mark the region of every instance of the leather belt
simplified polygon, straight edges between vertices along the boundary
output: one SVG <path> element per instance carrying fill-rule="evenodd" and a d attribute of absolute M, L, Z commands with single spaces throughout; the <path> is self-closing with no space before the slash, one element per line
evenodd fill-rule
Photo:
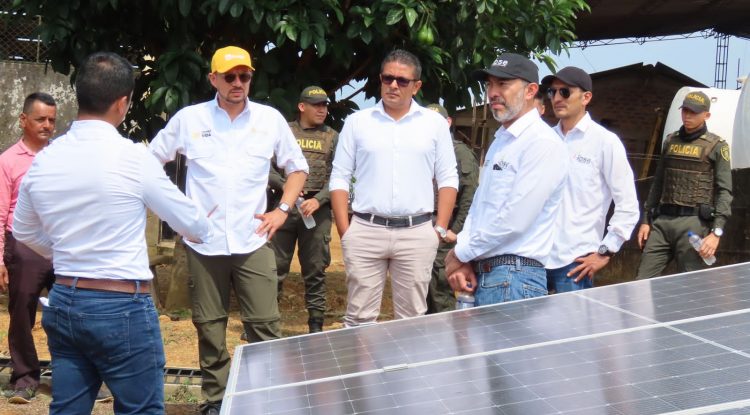
<path fill-rule="evenodd" d="M 430 221 L 432 218 L 432 213 L 427 213 L 409 216 L 403 216 L 385 217 L 367 213 L 354 212 L 354 215 L 371 223 L 388 227 L 409 227 L 418 225 Z"/>
<path fill-rule="evenodd" d="M 678 216 L 695 216 L 699 215 L 699 207 L 694 207 L 675 205 L 670 205 L 666 204 L 664 205 L 659 205 L 658 210 L 659 215 Z"/>
<path fill-rule="evenodd" d="M 515 265 L 519 262 L 521 266 L 539 267 L 544 268 L 543 264 L 536 260 L 520 256 L 508 254 L 509 255 L 500 255 L 475 261 L 473 263 L 473 267 L 474 271 L 483 273 L 490 272 L 494 267 L 502 265 Z"/>
<path fill-rule="evenodd" d="M 104 291 L 126 293 L 135 294 L 138 286 L 137 293 L 144 294 L 150 293 L 151 284 L 149 280 L 138 280 L 139 284 L 136 284 L 136 280 L 99 279 L 83 278 L 79 277 L 74 286 L 79 289 L 84 289 Z M 57 275 L 55 279 L 55 283 L 65 286 L 72 287 L 76 278 L 77 277 L 61 276 Z"/>

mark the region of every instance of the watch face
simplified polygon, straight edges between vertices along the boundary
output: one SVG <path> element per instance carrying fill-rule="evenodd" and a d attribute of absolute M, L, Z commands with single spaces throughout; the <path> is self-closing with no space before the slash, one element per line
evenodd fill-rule
<path fill-rule="evenodd" d="M 721 237 L 723 234 L 723 229 L 721 228 L 715 228 L 713 231 L 713 232 L 716 236 Z"/>
<path fill-rule="evenodd" d="M 607 246 L 605 245 L 601 245 L 598 249 L 598 253 L 601 255 L 607 255 L 607 254 L 609 251 Z"/>
<path fill-rule="evenodd" d="M 288 204 L 282 202 L 282 203 L 279 204 L 278 207 L 282 212 L 288 213 L 290 208 Z"/>

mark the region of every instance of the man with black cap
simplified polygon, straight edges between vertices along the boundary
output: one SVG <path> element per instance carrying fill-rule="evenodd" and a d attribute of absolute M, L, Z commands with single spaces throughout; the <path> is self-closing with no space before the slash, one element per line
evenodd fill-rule
<path fill-rule="evenodd" d="M 557 135 L 541 118 L 534 104 L 534 97 L 539 89 L 538 70 L 535 64 L 525 57 L 514 53 L 503 53 L 490 68 L 475 72 L 474 77 L 485 84 L 494 118 L 502 124 L 487 152 L 476 193 L 462 232 L 458 234 L 457 246 L 446 256 L 446 274 L 453 289 L 474 293 L 476 306 L 547 295 L 545 266 L 553 241 L 554 224 L 568 168 L 563 144 Z"/>
<path fill-rule="evenodd" d="M 306 181 L 298 208 L 293 209 L 286 221 L 277 231 L 272 243 L 276 256 L 277 272 L 279 279 L 279 293 L 281 292 L 282 282 L 289 271 L 295 245 L 298 244 L 298 255 L 301 267 L 302 278 L 305 284 L 305 301 L 309 316 L 308 325 L 310 333 L 322 331 L 326 304 L 325 270 L 330 263 L 330 249 L 331 213 L 328 183 L 330 176 L 334 151 L 338 140 L 338 133 L 324 124 L 328 113 L 328 97 L 326 92 L 318 86 L 309 86 L 302 91 L 298 105 L 299 117 L 289 125 L 309 164 L 310 172 Z M 303 216 L 314 219 L 314 226 L 308 229 L 303 220 Z M 271 173 L 281 177 L 280 183 L 284 182 L 284 177 L 275 171 Z"/>
<path fill-rule="evenodd" d="M 542 84 L 546 89 L 554 112 L 559 122 L 554 128 L 567 148 L 568 161 L 570 166 L 556 223 L 557 230 L 547 269 L 548 288 L 558 293 L 593 287 L 594 274 L 608 264 L 610 259 L 630 237 L 639 217 L 638 204 L 632 170 L 628 162 L 625 149 L 617 136 L 592 120 L 586 109 L 592 98 L 592 82 L 590 76 L 580 68 L 566 67 L 544 78 Z M 606 237 L 604 231 L 608 211 L 613 200 L 615 204 L 614 213 L 608 223 Z"/>
<path fill-rule="evenodd" d="M 637 235 L 639 246 L 644 250 L 637 273 L 637 279 L 651 278 L 660 274 L 673 257 L 677 260 L 678 273 L 706 268 L 703 258 L 711 257 L 715 253 L 726 222 L 731 213 L 732 182 L 729 146 L 723 139 L 707 130 L 706 122 L 710 116 L 710 99 L 704 92 L 696 91 L 687 94 L 681 107 L 683 127 L 668 136 L 664 145 L 652 185 L 641 216 L 641 225 Z M 704 238 L 699 252 L 696 252 L 687 239 L 688 230 Z"/>

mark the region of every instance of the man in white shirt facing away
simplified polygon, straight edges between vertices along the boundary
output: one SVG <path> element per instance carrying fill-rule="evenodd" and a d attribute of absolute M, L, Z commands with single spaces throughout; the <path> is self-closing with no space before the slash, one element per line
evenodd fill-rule
<path fill-rule="evenodd" d="M 632 170 L 627 159 L 625 148 L 617 136 L 592 120 L 586 109 L 592 98 L 592 80 L 586 72 L 576 67 L 565 67 L 553 75 L 544 78 L 541 83 L 546 89 L 554 112 L 560 123 L 553 127 L 567 148 L 569 168 L 560 209 L 557 216 L 555 240 L 547 267 L 548 289 L 560 293 L 593 287 L 594 274 L 607 265 L 610 259 L 630 237 L 634 227 L 639 218 L 639 209 Z M 607 214 L 613 200 L 615 208 L 604 235 Z"/>
<path fill-rule="evenodd" d="M 198 334 L 203 397 L 206 401 L 201 410 L 203 414 L 218 415 L 226 386 L 231 362 L 226 343 L 230 289 L 234 289 L 240 305 L 242 322 L 249 342 L 257 342 L 281 337 L 277 300 L 277 279 L 274 252 L 267 242 L 284 222 L 302 189 L 308 172 L 308 164 L 284 117 L 276 109 L 249 101 L 248 95 L 254 70 L 249 53 L 240 47 L 229 46 L 217 50 L 213 56 L 208 79 L 217 92 L 213 100 L 184 108 L 176 113 L 150 144 L 151 152 L 163 163 L 173 160 L 181 153 L 187 158 L 186 194 L 210 214 L 215 236 L 201 245 L 186 243 L 192 305 L 192 318 Z M 286 172 L 286 182 L 279 206 L 266 213 L 266 191 L 271 160 L 275 156 L 278 167 Z"/>
<path fill-rule="evenodd" d="M 512 53 L 503 53 L 489 68 L 474 72 L 475 79 L 484 82 L 494 118 L 502 124 L 487 152 L 478 187 L 462 232 L 458 236 L 457 246 L 446 256 L 446 274 L 449 282 L 455 290 L 474 293 L 476 305 L 484 305 L 540 296 L 547 294 L 545 267 L 553 241 L 554 223 L 561 197 L 567 170 L 564 145 L 553 130 L 542 120 L 533 100 L 538 90 L 538 67 L 526 57 Z"/>
<path fill-rule="evenodd" d="M 383 60 L 380 71 L 381 101 L 373 107 L 357 112 L 347 118 L 339 138 L 330 180 L 331 202 L 338 231 L 340 235 L 347 277 L 348 299 L 344 322 L 349 327 L 375 322 L 378 318 L 387 272 L 391 275 L 395 319 L 423 315 L 427 310 L 426 300 L 432 266 L 440 239 L 446 236 L 446 230 L 455 202 L 458 184 L 455 155 L 447 121 L 439 114 L 416 103 L 413 98 L 421 86 L 421 65 L 417 57 L 403 50 L 393 50 Z M 353 214 L 351 224 L 348 215 L 349 186 L 353 179 L 354 200 L 352 204 Z M 434 192 L 433 177 L 437 182 L 438 194 L 437 216 L 433 227 Z"/>
<path fill-rule="evenodd" d="M 211 228 L 204 211 L 197 207 L 175 187 L 146 147 L 123 138 L 116 129 L 124 119 L 129 108 L 134 84 L 133 67 L 127 60 L 113 53 L 101 52 L 89 56 L 78 69 L 75 86 L 79 112 L 69 131 L 37 155 L 21 186 L 14 216 L 13 236 L 46 258 L 52 258 L 56 279 L 43 310 L 42 324 L 47 334 L 53 374 L 51 414 L 90 414 L 102 380 L 114 395 L 114 411 L 118 414 L 164 414 L 163 371 L 165 360 L 157 313 L 150 295 L 151 275 L 145 238 L 146 207 L 167 221 L 174 230 L 197 243 L 210 238 Z"/>

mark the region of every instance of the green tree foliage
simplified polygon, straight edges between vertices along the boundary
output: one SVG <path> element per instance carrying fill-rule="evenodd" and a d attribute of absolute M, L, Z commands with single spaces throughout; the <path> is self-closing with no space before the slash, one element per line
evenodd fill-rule
<path fill-rule="evenodd" d="M 251 88 L 251 99 L 268 102 L 289 117 L 293 117 L 299 92 L 307 84 L 318 84 L 330 92 L 346 85 L 361 85 L 366 97 L 379 97 L 378 75 L 381 61 L 386 53 L 396 47 L 408 50 L 418 55 L 423 65 L 421 102 L 434 102 L 442 96 L 448 109 L 470 105 L 470 88 L 479 93 L 479 85 L 469 79 L 471 70 L 490 64 L 501 51 L 531 53 L 551 64 L 551 58 L 540 55 L 546 48 L 555 53 L 563 51 L 566 42 L 574 39 L 573 23 L 576 13 L 589 9 L 584 0 L 372 0 L 367 1 L 305 0 L 14 0 L 14 8 L 43 18 L 38 32 L 48 48 L 52 69 L 68 75 L 87 54 L 101 50 L 115 51 L 126 57 L 140 69 L 131 116 L 141 128 L 134 136 L 149 139 L 163 125 L 162 114 L 171 114 L 186 105 L 208 99 L 213 94 L 206 78 L 212 53 L 221 46 L 236 45 L 250 50 L 256 71 Z M 335 126 L 357 107 L 352 101 L 346 97 L 330 105 Z"/>

